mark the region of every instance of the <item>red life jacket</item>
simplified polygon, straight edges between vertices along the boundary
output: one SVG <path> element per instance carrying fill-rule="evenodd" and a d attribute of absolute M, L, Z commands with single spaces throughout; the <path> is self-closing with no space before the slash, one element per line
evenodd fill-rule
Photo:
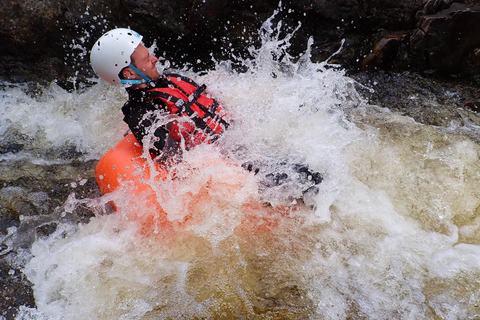
<path fill-rule="evenodd" d="M 207 140 L 210 142 L 215 141 L 227 129 L 229 125 L 223 118 L 225 116 L 221 107 L 216 100 L 212 98 L 205 92 L 206 86 L 197 84 L 190 78 L 175 74 L 167 74 L 160 80 L 168 85 L 156 88 L 152 88 L 147 91 L 152 94 L 146 96 L 145 100 L 161 99 L 164 103 L 171 114 L 176 114 L 183 117 L 187 117 L 192 121 L 187 121 L 183 122 L 175 121 L 169 126 L 169 133 L 176 141 L 180 141 L 182 137 L 185 139 L 186 146 L 189 147 L 199 144 Z"/>

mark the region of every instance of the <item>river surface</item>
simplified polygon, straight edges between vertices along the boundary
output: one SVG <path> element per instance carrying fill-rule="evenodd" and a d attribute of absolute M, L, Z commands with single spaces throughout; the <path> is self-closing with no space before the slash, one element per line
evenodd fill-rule
<path fill-rule="evenodd" d="M 127 189 L 100 197 L 92 176 L 96 161 L 122 138 L 127 128 L 119 111 L 127 97 L 122 87 L 110 87 L 101 82 L 67 92 L 55 84 L 33 90 L 22 84 L 2 84 L 0 131 L 3 149 L 0 158 L 3 186 L 0 192 L 3 213 L 12 202 L 21 213 L 18 223 L 5 224 L 2 233 L 2 259 L 9 264 L 8 275 L 21 277 L 31 290 L 35 303 L 19 303 L 18 311 L 2 315 L 18 319 L 379 319 L 480 319 L 480 182 L 479 145 L 471 138 L 424 124 L 367 102 L 358 91 L 372 89 L 351 79 L 338 66 L 310 62 L 308 44 L 304 56 L 294 63 L 285 52 L 289 38 L 280 38 L 277 27 L 267 21 L 261 34 L 263 46 L 252 50 L 253 59 L 243 61 L 246 72 L 235 72 L 229 62 L 218 62 L 216 70 L 197 74 L 190 70 L 178 70 L 207 85 L 208 91 L 222 103 L 233 125 L 216 144 L 200 146 L 185 153 L 175 177 L 152 185 L 173 227 L 167 230 L 144 223 L 143 217 L 158 217 Z M 258 162 L 263 170 L 279 172 L 298 162 L 324 175 L 317 192 L 304 196 L 295 180 L 266 189 L 260 176 L 241 168 L 242 161 Z M 135 212 L 141 219 L 132 219 L 132 208 L 112 212 L 107 203 L 111 201 L 135 203 Z M 64 186 L 57 206 L 50 185 L 42 187 L 41 182 L 54 179 Z M 14 183 L 36 176 L 37 189 Z M 33 210 L 15 199 L 38 206 Z M 77 191 L 86 185 L 88 190 L 82 194 Z M 78 218 L 79 207 L 85 216 Z M 476 135 L 474 125 L 468 131 Z"/>

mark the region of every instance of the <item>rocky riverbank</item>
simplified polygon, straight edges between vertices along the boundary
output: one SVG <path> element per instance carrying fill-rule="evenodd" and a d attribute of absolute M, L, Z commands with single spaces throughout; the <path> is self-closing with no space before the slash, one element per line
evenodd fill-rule
<path fill-rule="evenodd" d="M 82 80 L 92 75 L 88 62 L 88 50 L 94 41 L 105 31 L 116 26 L 130 27 L 144 35 L 146 39 L 157 39 L 158 53 L 179 65 L 188 64 L 204 69 L 212 66 L 211 59 L 221 60 L 236 55 L 248 54 L 246 48 L 258 41 L 257 33 L 261 25 L 275 11 L 279 11 L 275 20 L 282 22 L 287 32 L 302 24 L 292 40 L 292 53 L 304 52 L 308 37 L 314 37 L 312 60 L 323 61 L 340 48 L 341 40 L 345 41 L 342 49 L 334 60 L 353 73 L 363 69 L 425 72 L 459 76 L 474 80 L 480 71 L 480 48 L 479 27 L 480 7 L 475 0 L 454 1 L 448 0 L 368 1 L 273 1 L 243 1 L 221 0 L 200 1 L 188 0 L 159 2 L 155 0 L 138 1 L 134 0 L 30 1 L 11 0 L 0 5 L 0 12 L 4 18 L 0 23 L 0 74 L 4 81 L 29 81 L 47 83 L 55 79 L 65 82 L 72 77 Z"/>
<path fill-rule="evenodd" d="M 274 22 L 282 21 L 284 33 L 299 28 L 292 37 L 290 51 L 293 56 L 304 52 L 309 38 L 313 38 L 311 57 L 314 62 L 328 60 L 343 67 L 351 76 L 366 84 L 374 84 L 375 90 L 373 94 L 366 93 L 373 102 L 414 117 L 417 121 L 433 124 L 445 125 L 452 117 L 471 118 L 475 124 L 480 98 L 476 89 L 480 79 L 480 3 L 475 0 L 452 1 L 448 0 L 370 1 L 285 1 L 281 2 L 216 0 L 199 2 L 191 0 L 173 1 L 143 1 L 127 0 L 119 2 L 115 0 L 47 1 L 42 2 L 13 0 L 0 6 L 0 11 L 5 18 L 0 23 L 0 79 L 6 82 L 26 82 L 47 84 L 54 80 L 67 89 L 74 87 L 79 83 L 87 83 L 93 75 L 88 61 L 89 49 L 97 38 L 107 30 L 117 26 L 130 27 L 144 35 L 148 45 L 155 39 L 157 46 L 157 55 L 169 60 L 175 68 L 186 64 L 198 70 L 206 70 L 214 66 L 214 62 L 248 55 L 248 48 L 260 41 L 258 33 L 262 24 L 276 11 Z M 419 85 L 419 90 L 437 100 L 427 102 L 412 98 L 403 81 L 405 77 Z M 458 108 L 466 109 L 466 116 Z"/>

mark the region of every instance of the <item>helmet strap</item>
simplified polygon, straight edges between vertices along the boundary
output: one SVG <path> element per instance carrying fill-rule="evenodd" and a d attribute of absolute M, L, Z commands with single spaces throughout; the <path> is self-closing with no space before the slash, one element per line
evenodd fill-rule
<path fill-rule="evenodd" d="M 146 75 L 137 68 L 132 64 L 131 64 L 127 67 L 129 67 L 136 72 L 139 76 L 143 78 L 144 79 L 136 79 L 132 80 L 126 79 L 121 79 L 121 83 L 124 84 L 132 84 L 130 85 L 138 84 L 142 84 L 146 83 L 147 84 L 153 81 L 153 80 Z"/>

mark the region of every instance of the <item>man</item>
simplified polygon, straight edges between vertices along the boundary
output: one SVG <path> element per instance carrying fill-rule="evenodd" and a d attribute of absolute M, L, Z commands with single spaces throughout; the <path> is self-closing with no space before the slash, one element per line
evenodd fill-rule
<path fill-rule="evenodd" d="M 122 109 L 125 121 L 138 141 L 143 144 L 144 138 L 154 136 L 153 142 L 149 146 L 151 153 L 159 160 L 169 162 L 179 160 L 183 149 L 187 150 L 201 143 L 215 141 L 230 125 L 225 121 L 222 109 L 217 102 L 205 93 L 205 85 L 199 86 L 191 79 L 175 74 L 168 74 L 160 75 L 156 67 L 158 61 L 141 42 L 142 36 L 130 29 L 118 28 L 105 33 L 93 46 L 90 56 L 92 68 L 98 76 L 112 85 L 125 84 L 129 97 Z M 305 165 L 282 163 L 273 165 L 285 169 L 280 172 L 269 169 L 269 164 L 248 162 L 242 165 L 247 170 L 263 176 L 261 184 L 268 188 L 277 186 L 287 183 L 293 178 L 297 184 L 302 185 L 302 193 L 319 190 L 313 185 L 319 184 L 323 179 L 320 173 L 310 171 Z M 268 171 L 259 169 L 260 166 Z"/>
<path fill-rule="evenodd" d="M 149 146 L 152 154 L 161 160 L 172 159 L 184 149 L 189 149 L 200 143 L 215 141 L 228 126 L 221 108 L 217 102 L 206 94 L 204 85 L 200 86 L 190 79 L 176 74 L 170 74 L 160 75 L 156 66 L 158 60 L 141 42 L 142 36 L 131 29 L 117 28 L 107 32 L 96 41 L 91 51 L 90 59 L 93 70 L 98 76 L 112 85 L 125 84 L 129 98 L 122 109 L 125 121 L 138 141 L 143 144 L 145 137 L 154 137 Z"/>

